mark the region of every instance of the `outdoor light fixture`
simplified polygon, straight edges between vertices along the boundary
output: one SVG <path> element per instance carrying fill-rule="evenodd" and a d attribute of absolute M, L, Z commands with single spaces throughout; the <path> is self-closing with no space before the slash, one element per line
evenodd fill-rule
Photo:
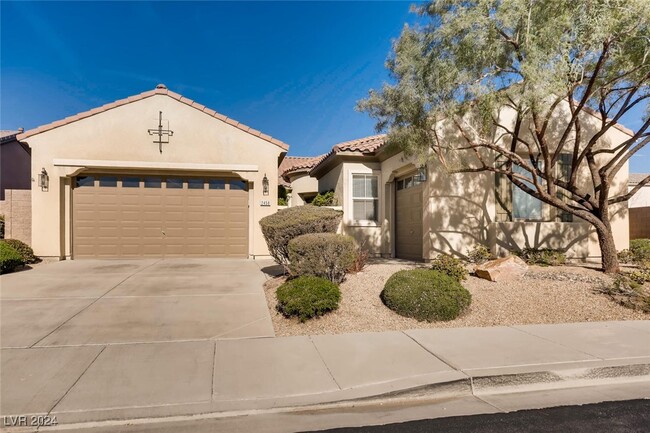
<path fill-rule="evenodd" d="M 42 191 L 44 191 L 48 190 L 49 184 L 49 177 L 47 172 L 44 167 L 42 170 L 40 174 L 38 175 L 38 179 L 39 185 Z"/>
<path fill-rule="evenodd" d="M 263 191 L 263 195 L 267 196 L 268 194 L 269 196 L 269 180 L 265 174 L 262 181 Z"/>

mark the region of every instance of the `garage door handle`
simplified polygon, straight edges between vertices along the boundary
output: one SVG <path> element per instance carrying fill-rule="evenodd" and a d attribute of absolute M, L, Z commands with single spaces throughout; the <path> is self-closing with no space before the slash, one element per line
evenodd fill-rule
<path fill-rule="evenodd" d="M 165 231 L 161 231 L 162 235 L 165 236 L 166 236 L 166 235 Z"/>

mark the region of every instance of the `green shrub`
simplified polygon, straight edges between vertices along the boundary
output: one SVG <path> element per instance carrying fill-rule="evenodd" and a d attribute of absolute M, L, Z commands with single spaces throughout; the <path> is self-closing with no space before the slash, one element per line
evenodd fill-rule
<path fill-rule="evenodd" d="M 21 255 L 25 263 L 30 264 L 36 263 L 40 261 L 40 259 L 34 255 L 32 248 L 28 245 L 21 241 L 16 239 L 6 239 L 1 242 L 6 243 Z"/>
<path fill-rule="evenodd" d="M 551 266 L 559 266 L 565 264 L 566 260 L 565 254 L 562 250 L 546 248 L 539 249 L 533 248 L 527 248 L 515 253 L 517 255 L 530 265 Z"/>
<path fill-rule="evenodd" d="M 472 263 L 476 264 L 480 264 L 484 263 L 488 261 L 493 257 L 490 251 L 485 245 L 477 244 L 472 250 L 468 250 L 467 254 L 468 260 Z"/>
<path fill-rule="evenodd" d="M 468 272 L 461 260 L 445 254 L 440 254 L 431 261 L 431 269 L 442 273 L 451 277 L 457 281 L 460 282 L 467 278 Z"/>
<path fill-rule="evenodd" d="M 392 275 L 388 280 L 380 296 L 386 306 L 400 315 L 417 319 L 419 321 L 443 321 L 452 320 L 459 316 L 471 303 L 471 294 L 455 279 L 438 271 L 423 269 L 402 270 Z"/>
<path fill-rule="evenodd" d="M 4 242 L 0 242 L 0 275 L 12 271 L 18 267 L 25 264 L 23 259 L 19 252 L 12 248 L 10 245 L 3 241 Z"/>
<path fill-rule="evenodd" d="M 288 244 L 290 240 L 301 235 L 311 233 L 331 233 L 336 232 L 342 216 L 342 212 L 333 209 L 304 205 L 280 210 L 274 214 L 261 219 L 260 224 L 270 253 L 277 263 L 287 266 L 289 262 Z"/>
<path fill-rule="evenodd" d="M 276 309 L 286 317 L 296 316 L 303 322 L 314 317 L 321 316 L 326 313 L 337 309 L 340 299 L 340 291 L 337 285 L 326 279 L 313 276 L 301 276 L 286 282 L 277 289 L 277 295 L 278 303 Z"/>
<path fill-rule="evenodd" d="M 333 190 L 322 193 L 318 193 L 314 198 L 311 203 L 312 205 L 317 206 L 336 206 L 338 202 Z"/>
<path fill-rule="evenodd" d="M 278 198 L 278 206 L 287 206 L 288 204 L 286 199 L 284 198 Z"/>
<path fill-rule="evenodd" d="M 4 239 L 5 229 L 5 219 L 4 215 L 0 215 L 0 239 Z"/>
<path fill-rule="evenodd" d="M 643 268 L 634 271 L 630 273 L 629 278 L 633 281 L 641 285 L 647 283 L 645 282 L 650 282 L 650 268 Z"/>
<path fill-rule="evenodd" d="M 635 239 L 630 241 L 630 248 L 626 250 L 622 250 L 618 255 L 620 261 L 626 263 L 631 263 L 638 264 L 642 265 L 646 263 L 650 263 L 650 239 Z"/>
<path fill-rule="evenodd" d="M 290 270 L 293 275 L 311 275 L 325 278 L 337 284 L 344 280 L 346 272 L 354 263 L 355 257 L 354 242 L 351 237 L 333 233 L 313 233 L 299 236 L 289 242 L 289 252 Z"/>

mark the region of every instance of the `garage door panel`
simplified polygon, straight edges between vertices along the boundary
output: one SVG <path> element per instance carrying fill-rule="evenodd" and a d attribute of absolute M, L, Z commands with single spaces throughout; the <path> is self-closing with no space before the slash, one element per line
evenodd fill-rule
<path fill-rule="evenodd" d="M 99 187 L 99 181 L 93 186 L 73 188 L 73 254 L 75 258 L 90 257 L 182 256 L 201 257 L 222 257 L 229 256 L 246 257 L 248 253 L 248 191 L 208 188 L 209 180 L 204 180 L 204 189 L 188 189 L 189 182 L 185 180 L 182 188 L 166 189 L 164 181 L 161 188 L 145 188 L 145 182 L 140 182 L 139 187 L 123 187 L 120 181 L 117 187 Z M 125 177 L 147 177 L 135 174 Z"/>

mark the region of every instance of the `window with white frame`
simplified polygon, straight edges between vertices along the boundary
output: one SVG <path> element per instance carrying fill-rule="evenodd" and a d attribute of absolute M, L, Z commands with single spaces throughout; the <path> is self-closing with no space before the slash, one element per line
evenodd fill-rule
<path fill-rule="evenodd" d="M 370 174 L 354 174 L 352 177 L 352 183 L 353 219 L 359 221 L 378 221 L 378 176 Z"/>

